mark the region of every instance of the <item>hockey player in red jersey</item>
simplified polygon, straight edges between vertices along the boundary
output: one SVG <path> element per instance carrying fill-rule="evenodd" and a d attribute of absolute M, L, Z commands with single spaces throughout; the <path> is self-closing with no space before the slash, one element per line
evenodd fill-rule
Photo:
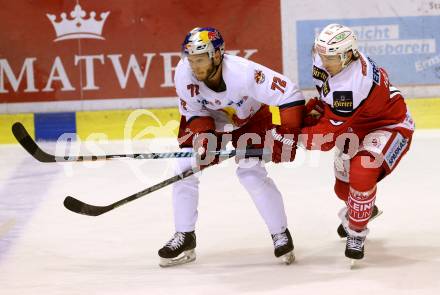
<path fill-rule="evenodd" d="M 347 237 L 345 256 L 351 259 L 362 259 L 364 255 L 364 242 L 369 231 L 367 227 L 369 220 L 379 212 L 375 205 L 377 185 L 379 181 L 392 172 L 409 149 L 414 128 L 414 124 L 400 91 L 391 85 L 385 70 L 376 65 L 374 61 L 358 50 L 355 33 L 350 28 L 337 24 L 330 24 L 323 29 L 316 39 L 313 48 L 313 78 L 319 93 L 319 98 L 311 98 L 306 105 L 306 125 L 302 130 L 301 140 L 306 148 L 327 151 L 335 147 L 335 173 L 336 179 L 334 188 L 336 195 L 347 204 L 339 214 L 342 221 L 337 233 L 342 237 Z"/>
<path fill-rule="evenodd" d="M 206 152 L 217 147 L 210 146 L 208 138 L 217 139 L 223 149 L 230 140 L 237 150 L 244 150 L 250 142 L 252 148 L 262 148 L 267 134 L 273 140 L 272 162 L 294 161 L 297 139 L 303 119 L 305 99 L 297 86 L 286 77 L 266 67 L 246 59 L 225 53 L 223 38 L 215 28 L 195 28 L 186 37 L 182 45 L 183 58 L 176 67 L 175 74 L 176 91 L 179 97 L 179 110 L 182 116 L 179 131 L 179 143 L 183 151 L 196 151 L 202 154 L 201 159 L 205 158 Z M 268 176 L 262 161 L 254 158 L 243 167 L 241 159 L 236 171 L 240 182 L 250 195 L 267 226 L 273 240 L 275 257 L 282 257 L 287 264 L 294 260 L 292 238 L 287 227 L 287 221 L 281 194 L 274 183 Z M 199 183 L 197 177 L 192 176 L 173 184 L 173 206 L 176 233 L 158 253 L 161 258 L 160 266 L 169 266 L 194 260 L 196 243 L 195 226 L 197 218 L 198 191 Z M 272 125 L 272 117 L 268 105 L 280 106 L 281 125 L 276 127 Z M 191 168 L 191 159 L 181 158 L 177 160 L 177 173 Z M 253 134 L 260 142 L 248 141 Z"/>

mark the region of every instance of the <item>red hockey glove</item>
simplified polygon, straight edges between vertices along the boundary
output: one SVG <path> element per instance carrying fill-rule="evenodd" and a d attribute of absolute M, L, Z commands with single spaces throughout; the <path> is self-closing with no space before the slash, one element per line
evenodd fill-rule
<path fill-rule="evenodd" d="M 319 118 L 323 115 L 324 111 L 324 106 L 322 101 L 316 97 L 314 97 L 309 100 L 305 106 L 306 110 L 306 115 L 304 119 L 304 126 L 313 126 L 317 124 L 319 120 Z"/>
<path fill-rule="evenodd" d="M 215 129 L 215 122 L 213 118 L 208 116 L 198 117 L 199 116 L 192 117 L 187 121 L 185 116 L 182 116 L 181 118 L 178 135 L 178 142 L 180 148 L 189 147 L 193 147 L 193 143 L 195 134 L 198 134 L 208 132 L 213 132 Z"/>
<path fill-rule="evenodd" d="M 196 154 L 196 162 L 198 166 L 202 169 L 210 165 L 216 165 L 219 161 L 219 157 L 209 153 L 217 150 L 218 143 L 217 142 L 217 137 L 213 131 L 208 131 L 204 133 L 198 133 L 194 135 L 193 140 L 193 148 Z"/>
<path fill-rule="evenodd" d="M 180 147 L 192 147 L 196 154 L 196 163 L 201 169 L 212 163 L 217 163 L 219 159 L 211 155 L 207 155 L 209 150 L 216 150 L 217 144 L 217 138 L 215 134 L 215 122 L 213 118 L 208 116 L 204 116 L 200 117 L 191 117 L 188 121 L 182 116 L 181 124 L 179 128 L 179 134 L 178 138 Z"/>
<path fill-rule="evenodd" d="M 305 106 L 306 111 L 306 115 L 314 110 L 320 114 L 322 115 L 324 112 L 324 106 L 322 101 L 318 98 L 316 97 L 314 97 L 309 99 Z"/>
<path fill-rule="evenodd" d="M 299 128 L 289 128 L 281 126 L 276 126 L 278 127 L 272 129 L 271 133 L 274 140 L 272 155 L 272 160 L 274 163 L 287 162 L 293 161 L 295 157 L 296 153 L 298 135 L 300 130 Z"/>
<path fill-rule="evenodd" d="M 289 161 L 293 161 L 295 157 L 298 137 L 303 120 L 304 114 L 304 104 L 287 107 L 280 106 L 280 113 L 281 125 L 271 130 L 272 136 L 274 140 L 273 148 L 272 153 L 272 161 L 276 163 L 284 162 Z"/>

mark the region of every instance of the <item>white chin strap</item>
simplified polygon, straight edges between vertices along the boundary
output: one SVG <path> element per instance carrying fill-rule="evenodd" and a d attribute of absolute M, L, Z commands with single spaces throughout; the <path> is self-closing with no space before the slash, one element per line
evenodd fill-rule
<path fill-rule="evenodd" d="M 342 64 L 342 68 L 344 69 L 345 67 L 349 65 L 352 60 L 351 58 L 347 63 L 347 54 L 348 52 L 345 53 L 340 55 Z M 352 57 L 357 57 L 358 55 L 358 53 L 355 53 L 353 50 L 352 53 Z"/>
<path fill-rule="evenodd" d="M 347 64 L 347 53 L 343 53 L 345 54 L 341 54 L 340 57 L 341 57 L 342 69 L 343 69 L 350 63 L 348 62 Z"/>

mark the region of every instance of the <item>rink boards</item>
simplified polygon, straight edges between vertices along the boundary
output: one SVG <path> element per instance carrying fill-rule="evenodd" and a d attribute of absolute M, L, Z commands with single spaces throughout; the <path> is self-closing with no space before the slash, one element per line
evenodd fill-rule
<path fill-rule="evenodd" d="M 57 140 L 64 133 L 75 134 L 82 140 L 109 140 L 132 139 L 143 139 L 159 137 L 171 137 L 176 135 L 180 117 L 177 108 L 162 108 L 164 109 L 133 110 L 90 111 L 72 112 L 46 113 L 12 114 L 0 114 L 0 144 L 16 143 L 11 132 L 11 125 L 17 121 L 22 122 L 31 135 L 38 140 L 53 141 Z M 440 128 L 440 98 L 436 99 L 410 99 L 406 100 L 415 121 L 417 129 L 435 129 Z M 279 121 L 277 108 L 271 108 L 275 123 Z"/>

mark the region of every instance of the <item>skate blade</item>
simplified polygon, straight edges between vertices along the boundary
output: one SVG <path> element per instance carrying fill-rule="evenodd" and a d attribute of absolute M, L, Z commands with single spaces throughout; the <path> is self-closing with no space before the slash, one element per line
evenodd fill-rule
<path fill-rule="evenodd" d="M 351 270 L 360 268 L 360 264 L 358 263 L 363 259 L 354 259 L 350 258 L 350 268 Z"/>
<path fill-rule="evenodd" d="M 291 252 L 287 253 L 280 257 L 283 263 L 287 265 L 289 265 L 294 262 L 295 258 L 294 252 L 292 250 Z"/>
<path fill-rule="evenodd" d="M 379 209 L 377 214 L 369 219 L 371 220 L 369 221 L 373 220 L 378 217 L 383 213 L 383 212 L 384 211 Z"/>
<path fill-rule="evenodd" d="M 186 251 L 184 251 L 181 256 L 179 256 L 175 258 L 169 258 L 171 259 L 165 258 L 161 258 L 159 265 L 161 267 L 167 267 L 179 265 L 188 263 L 194 261 L 196 258 L 196 254 L 194 249 Z"/>
<path fill-rule="evenodd" d="M 357 260 L 354 259 L 350 259 L 350 269 L 355 269 L 357 265 Z"/>

